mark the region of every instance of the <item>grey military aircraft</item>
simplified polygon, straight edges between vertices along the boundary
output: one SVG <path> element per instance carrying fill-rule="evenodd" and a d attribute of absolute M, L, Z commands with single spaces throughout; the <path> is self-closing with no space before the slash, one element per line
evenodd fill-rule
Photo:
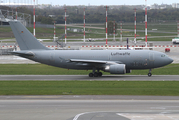
<path fill-rule="evenodd" d="M 41 63 L 53 66 L 70 69 L 85 70 L 93 70 L 91 71 L 93 72 L 89 73 L 89 77 L 98 77 L 102 76 L 102 72 L 99 71 L 109 72 L 112 74 L 122 74 L 129 73 L 134 69 L 149 69 L 148 77 L 152 75 L 151 70 L 151 69 L 164 66 L 169 64 L 173 62 L 174 61 L 165 54 L 165 53 L 149 50 L 53 50 L 46 47 L 41 44 L 19 21 L 10 21 L 9 23 L 13 32 L 17 42 L 21 50 L 22 51 L 16 51 L 12 52 L 12 54 L 32 60 Z"/>

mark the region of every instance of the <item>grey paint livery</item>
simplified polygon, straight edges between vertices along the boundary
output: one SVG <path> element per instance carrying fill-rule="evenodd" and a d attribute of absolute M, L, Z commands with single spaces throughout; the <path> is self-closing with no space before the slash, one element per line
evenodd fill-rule
<path fill-rule="evenodd" d="M 13 54 L 38 62 L 58 67 L 70 69 L 87 70 L 92 70 L 94 71 L 88 75 L 91 77 L 96 76 L 94 77 L 102 76 L 101 70 L 106 72 L 110 72 L 112 74 L 123 74 L 128 73 L 133 69 L 149 69 L 148 77 L 149 76 L 151 76 L 151 69 L 164 66 L 169 64 L 173 62 L 174 61 L 170 58 L 164 53 L 155 51 L 147 50 L 52 50 L 42 45 L 20 22 L 16 21 L 9 21 L 10 25 L 21 51 L 19 51 L 13 52 Z"/>

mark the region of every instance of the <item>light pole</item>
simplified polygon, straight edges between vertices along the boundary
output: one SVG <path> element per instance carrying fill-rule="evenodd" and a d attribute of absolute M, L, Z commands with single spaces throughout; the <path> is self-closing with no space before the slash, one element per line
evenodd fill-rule
<path fill-rule="evenodd" d="M 136 7 L 134 10 L 134 15 L 135 19 L 134 24 L 134 33 L 135 35 L 134 42 L 136 45 Z"/>
<path fill-rule="evenodd" d="M 33 18 L 34 25 L 34 29 L 33 34 L 34 32 L 34 38 L 35 36 L 35 0 L 34 0 L 34 4 L 33 8 L 34 14 L 33 16 L 34 20 Z"/>
<path fill-rule="evenodd" d="M 147 47 L 147 0 L 145 0 L 146 4 L 145 9 L 145 47 Z"/>
<path fill-rule="evenodd" d="M 107 9 L 110 8 L 106 5 L 105 9 L 106 7 L 106 48 L 108 43 L 107 41 L 108 39 L 107 32 L 108 34 L 107 27 Z"/>
<path fill-rule="evenodd" d="M 56 30 L 56 23 L 55 25 L 56 21 L 54 21 L 54 43 L 56 40 L 56 33 L 55 28 Z"/>
<path fill-rule="evenodd" d="M 114 36 L 113 41 L 115 41 L 115 20 L 113 23 L 113 38 Z"/>
<path fill-rule="evenodd" d="M 85 41 L 85 7 L 84 9 L 84 43 Z"/>
<path fill-rule="evenodd" d="M 120 39 L 122 45 L 122 21 L 120 21 Z"/>
<path fill-rule="evenodd" d="M 65 10 L 65 45 L 66 43 L 66 34 L 67 36 L 66 27 L 66 7 Z"/>

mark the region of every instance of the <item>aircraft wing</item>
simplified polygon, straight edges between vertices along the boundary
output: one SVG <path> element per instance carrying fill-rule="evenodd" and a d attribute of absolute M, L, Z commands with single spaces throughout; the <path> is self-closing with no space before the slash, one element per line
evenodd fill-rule
<path fill-rule="evenodd" d="M 91 60 L 77 59 L 70 59 L 70 62 L 74 62 L 83 63 L 87 63 L 100 64 L 122 64 L 122 62 L 118 61 L 109 61 L 95 60 Z"/>

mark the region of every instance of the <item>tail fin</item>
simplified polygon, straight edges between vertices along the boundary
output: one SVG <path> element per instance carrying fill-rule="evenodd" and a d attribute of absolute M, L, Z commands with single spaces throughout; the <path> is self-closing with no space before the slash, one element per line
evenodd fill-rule
<path fill-rule="evenodd" d="M 22 25 L 19 21 L 9 21 L 9 23 L 13 32 L 17 42 L 21 50 L 30 50 L 34 49 L 38 50 L 36 49 L 43 50 L 48 50 L 50 49 L 46 47 L 41 44 L 32 34 L 33 33 L 30 33 L 28 29 Z"/>

